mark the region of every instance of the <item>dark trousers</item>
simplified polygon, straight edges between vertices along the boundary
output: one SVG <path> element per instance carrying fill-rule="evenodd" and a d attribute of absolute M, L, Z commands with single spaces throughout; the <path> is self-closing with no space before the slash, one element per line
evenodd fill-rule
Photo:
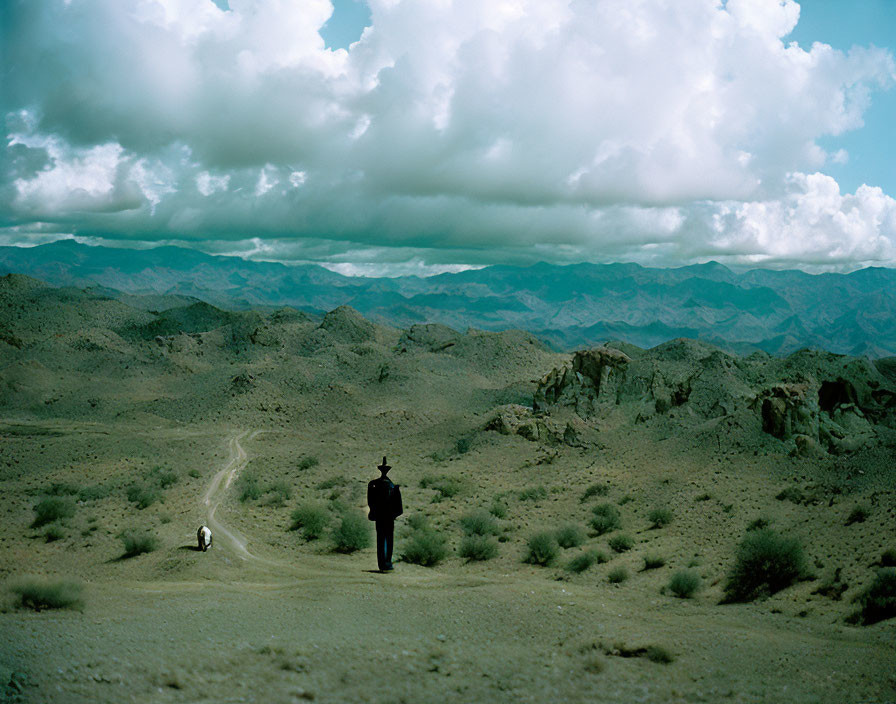
<path fill-rule="evenodd" d="M 394 520 L 385 520 L 376 522 L 377 552 L 377 559 L 379 570 L 392 569 L 393 536 L 394 532 Z"/>

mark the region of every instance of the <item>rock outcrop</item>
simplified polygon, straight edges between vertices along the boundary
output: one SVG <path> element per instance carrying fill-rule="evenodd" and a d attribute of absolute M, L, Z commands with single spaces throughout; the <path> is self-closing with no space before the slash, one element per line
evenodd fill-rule
<path fill-rule="evenodd" d="M 553 426 L 551 416 L 565 417 L 571 412 L 594 428 L 651 422 L 673 433 L 689 428 L 696 432 L 730 433 L 736 427 L 741 442 L 754 445 L 765 434 L 783 443 L 783 450 L 804 456 L 851 453 L 880 442 L 896 443 L 896 390 L 891 379 L 876 365 L 864 360 L 806 350 L 784 359 L 764 355 L 741 358 L 693 340 L 675 340 L 631 356 L 609 345 L 576 353 L 564 364 L 540 378 L 533 400 L 534 418 L 518 424 L 517 433 L 540 437 Z"/>
<path fill-rule="evenodd" d="M 588 444 L 584 437 L 588 434 L 588 429 L 581 420 L 557 418 L 549 415 L 534 412 L 530 408 L 516 404 L 509 404 L 498 408 L 490 421 L 485 425 L 484 429 L 498 432 L 505 435 L 518 435 L 528 440 L 546 445 L 554 445 L 565 444 L 571 446 L 583 446 Z"/>
<path fill-rule="evenodd" d="M 818 409 L 817 396 L 806 382 L 798 384 L 778 384 L 761 393 L 757 398 L 763 431 L 781 440 L 787 440 L 796 435 L 802 435 L 817 439 L 818 435 Z"/>
<path fill-rule="evenodd" d="M 593 415 L 599 404 L 608 399 L 615 403 L 615 390 L 625 378 L 626 368 L 631 361 L 630 357 L 621 351 L 606 346 L 594 349 L 576 352 L 568 363 L 551 371 L 539 380 L 533 403 L 534 410 L 543 411 L 556 404 L 570 406 L 582 417 Z"/>

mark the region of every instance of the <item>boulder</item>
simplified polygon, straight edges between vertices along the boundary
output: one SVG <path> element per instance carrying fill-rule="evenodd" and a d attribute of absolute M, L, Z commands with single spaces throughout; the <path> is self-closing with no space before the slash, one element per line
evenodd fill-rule
<path fill-rule="evenodd" d="M 579 441 L 574 429 L 567 425 L 562 428 L 551 420 L 534 414 L 530 408 L 516 404 L 510 404 L 498 408 L 492 419 L 487 422 L 484 429 L 498 432 L 505 435 L 518 435 L 530 441 L 551 445 L 562 443 L 569 439 L 573 445 Z"/>

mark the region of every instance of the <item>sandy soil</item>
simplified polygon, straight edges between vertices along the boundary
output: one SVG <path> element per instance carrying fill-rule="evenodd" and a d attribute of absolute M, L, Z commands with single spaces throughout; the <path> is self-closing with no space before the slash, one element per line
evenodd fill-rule
<path fill-rule="evenodd" d="M 719 607 L 715 595 L 684 601 L 660 595 L 653 574 L 636 574 L 622 585 L 611 585 L 597 575 L 558 580 L 562 573 L 520 564 L 517 552 L 505 548 L 503 558 L 484 565 L 466 565 L 456 558 L 432 570 L 400 562 L 394 574 L 377 574 L 371 548 L 349 556 L 307 546 L 279 547 L 280 535 L 262 525 L 253 533 L 252 511 L 233 499 L 234 482 L 255 457 L 283 443 L 275 434 L 240 428 L 215 438 L 187 430 L 169 435 L 213 455 L 202 480 L 183 493 L 184 505 L 167 498 L 166 510 L 176 512 L 162 550 L 130 560 L 92 565 L 59 554 L 45 561 L 9 550 L 11 536 L 4 535 L 4 553 L 43 573 L 80 573 L 88 580 L 84 611 L 10 612 L 0 615 L 0 659 L 5 673 L 20 672 L 21 692 L 7 691 L 15 701 L 100 702 L 362 701 L 377 702 L 565 701 L 674 702 L 706 701 L 883 702 L 896 698 L 896 656 L 893 623 L 858 629 L 820 613 L 801 618 L 782 602 L 776 610 L 763 603 Z M 209 553 L 194 552 L 189 531 L 204 518 L 213 529 L 216 543 Z M 623 654 L 653 645 L 660 645 L 675 656 L 667 665 Z"/>
<path fill-rule="evenodd" d="M 846 622 L 887 550 L 896 550 L 896 365 L 807 351 L 785 358 L 734 358 L 703 343 L 680 339 L 647 351 L 624 345 L 626 370 L 569 369 L 570 355 L 555 354 L 526 333 L 460 333 L 432 325 L 402 331 L 372 324 L 344 307 L 319 320 L 291 310 L 224 315 L 204 304 L 185 308 L 161 327 L 156 315 L 95 295 L 8 276 L 0 282 L 0 694 L 14 702 L 466 702 L 896 702 L 896 619 L 862 627 Z M 430 569 L 398 560 L 394 573 L 378 574 L 373 545 L 348 555 L 333 552 L 330 532 L 343 512 L 364 516 L 365 486 L 386 454 L 406 505 L 396 531 L 396 554 L 401 557 L 411 521 L 423 517 L 448 542 L 446 559 Z M 720 605 L 738 544 L 758 519 L 805 546 L 808 578 L 754 603 Z M 15 604 L 12 587 L 28 575 L 83 583 L 83 609 L 28 611 Z M 473 563 L 459 557 L 462 518 L 477 508 L 498 514 L 495 558 Z M 571 523 L 581 528 L 584 543 L 563 550 L 549 567 L 522 562 L 530 536 Z M 330 525 L 316 541 L 291 528 L 293 511 L 306 503 L 321 507 Z M 695 570 L 703 587 L 691 599 L 677 599 L 664 591 L 673 572 Z M 593 507 L 603 501 L 617 507 L 622 526 L 610 535 L 588 530 Z M 68 502 L 71 514 L 35 527 L 35 506 L 51 494 Z M 155 550 L 124 559 L 122 535 L 134 531 L 156 537 Z M 566 567 L 582 550 L 604 553 L 606 561 L 575 575 Z M 209 524 L 215 544 L 206 554 L 196 550 L 196 529 Z M 617 554 L 608 539 L 621 533 L 631 536 L 632 549 Z M 652 528 L 650 513 L 668 508 L 672 522 Z M 535 413 L 547 390 L 562 403 Z M 503 412 L 517 430 L 494 427 Z M 608 579 L 620 567 L 630 576 L 618 584 Z M 661 566 L 645 570 L 648 557 L 660 557 Z"/>

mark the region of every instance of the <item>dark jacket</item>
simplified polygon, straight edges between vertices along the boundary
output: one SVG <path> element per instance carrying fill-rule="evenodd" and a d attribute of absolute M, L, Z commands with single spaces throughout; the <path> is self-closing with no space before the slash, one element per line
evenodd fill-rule
<path fill-rule="evenodd" d="M 386 521 L 393 520 L 403 513 L 402 499 L 399 487 L 386 477 L 380 477 L 368 482 L 367 499 L 369 510 L 369 521 Z"/>

